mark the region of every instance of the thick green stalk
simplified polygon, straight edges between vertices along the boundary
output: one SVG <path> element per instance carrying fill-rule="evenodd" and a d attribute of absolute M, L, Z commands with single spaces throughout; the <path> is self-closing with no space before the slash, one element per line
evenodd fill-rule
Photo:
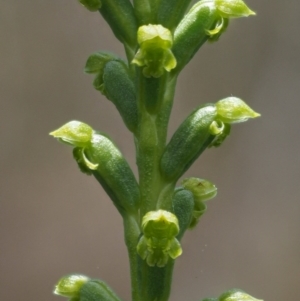
<path fill-rule="evenodd" d="M 173 271 L 175 260 L 170 259 L 166 266 L 162 267 L 156 267 L 158 266 L 152 267 L 148 266 L 145 261 L 140 260 L 141 270 L 140 276 L 142 281 L 141 284 L 142 289 L 141 292 L 142 301 L 166 301 L 169 299 L 171 288 Z"/>
<path fill-rule="evenodd" d="M 139 125 L 138 134 L 136 139 L 137 155 L 137 161 L 139 172 L 139 179 L 141 198 L 141 219 L 148 211 L 158 210 L 159 200 L 163 198 L 164 209 L 172 212 L 172 200 L 174 185 L 169 185 L 162 177 L 160 171 L 160 160 L 166 145 L 167 131 L 170 114 L 172 107 L 176 83 L 176 78 L 170 77 L 168 73 L 157 79 L 149 79 L 145 78 L 140 69 L 137 69 L 138 78 L 137 83 L 137 91 L 139 114 Z M 139 258 L 139 280 L 140 296 L 142 301 L 166 301 L 169 297 L 171 286 L 174 261 L 170 259 L 169 263 L 163 268 L 148 266 L 145 261 Z M 149 106 L 149 101 L 151 101 L 151 97 L 153 97 L 154 106 Z M 152 88 L 156 85 L 157 89 Z"/>
<path fill-rule="evenodd" d="M 162 76 L 157 82 L 158 90 L 148 88 L 152 85 L 152 79 L 145 78 L 140 70 L 138 70 L 137 91 L 139 114 L 139 125 L 137 139 L 137 163 L 139 171 L 139 179 L 141 198 L 141 217 L 149 211 L 157 209 L 157 202 L 165 184 L 160 172 L 160 159 L 166 144 L 167 129 L 170 113 L 172 106 L 176 80 L 169 77 Z M 152 95 L 154 98 L 152 103 L 159 103 L 159 110 L 152 112 L 152 109 L 147 108 Z"/>

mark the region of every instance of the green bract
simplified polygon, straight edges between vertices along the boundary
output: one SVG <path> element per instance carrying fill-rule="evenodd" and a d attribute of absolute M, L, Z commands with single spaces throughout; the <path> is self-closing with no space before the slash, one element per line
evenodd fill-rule
<path fill-rule="evenodd" d="M 100 0 L 79 0 L 80 3 L 88 9 L 88 10 L 93 12 L 98 11 L 101 6 L 101 4 L 102 4 Z"/>
<path fill-rule="evenodd" d="M 137 36 L 140 47 L 133 60 L 131 62 L 140 66 L 144 66 L 143 71 L 144 76 L 149 77 L 155 77 L 157 78 L 163 75 L 164 70 L 168 71 L 168 72 L 176 67 L 176 60 L 171 50 L 173 44 L 173 40 L 171 32 L 166 28 L 160 25 L 154 25 L 150 24 L 139 27 Z"/>
<path fill-rule="evenodd" d="M 234 97 L 229 97 L 219 101 L 216 103 L 217 113 L 217 118 L 222 121 L 222 122 L 231 124 L 234 123 L 238 123 L 246 121 L 251 118 L 255 118 L 260 116 L 260 114 L 252 110 L 245 102 L 238 98 Z"/>
<path fill-rule="evenodd" d="M 143 218 L 142 223 L 143 236 L 141 237 L 137 246 L 137 251 L 140 256 L 145 260 L 149 266 L 155 266 L 162 267 L 166 265 L 170 256 L 173 260 L 174 259 L 181 255 L 182 251 L 180 244 L 176 238 L 175 238 L 179 232 L 178 220 L 176 216 L 170 212 L 162 210 L 148 212 Z"/>
<path fill-rule="evenodd" d="M 81 287 L 89 280 L 89 278 L 85 276 L 81 275 L 73 274 L 75 275 L 69 275 L 64 277 L 60 279 L 58 283 L 55 287 L 54 293 L 58 295 L 59 295 L 67 297 L 79 297 Z"/>

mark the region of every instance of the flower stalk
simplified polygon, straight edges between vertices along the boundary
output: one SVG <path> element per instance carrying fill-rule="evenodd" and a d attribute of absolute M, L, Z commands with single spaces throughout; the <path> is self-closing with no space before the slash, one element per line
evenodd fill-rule
<path fill-rule="evenodd" d="M 178 76 L 202 45 L 207 41 L 217 41 L 227 28 L 230 19 L 249 16 L 254 14 L 242 0 L 201 0 L 188 9 L 192 0 L 77 0 L 91 12 L 99 12 L 111 28 L 116 38 L 124 45 L 126 60 L 108 52 L 95 52 L 86 61 L 85 72 L 94 75 L 93 87 L 114 104 L 128 130 L 133 134 L 136 150 L 136 159 L 138 170 L 138 180 L 134 175 L 130 166 L 118 148 L 107 135 L 80 121 L 71 121 L 51 133 L 57 140 L 72 147 L 75 161 L 80 171 L 95 178 L 106 192 L 123 219 L 125 244 L 128 250 L 131 278 L 132 301 L 167 301 L 170 294 L 174 264 L 178 257 L 185 252 L 181 242 L 186 230 L 196 227 L 207 208 L 207 201 L 216 196 L 217 188 L 212 182 L 201 178 L 191 177 L 183 180 L 180 186 L 176 187 L 178 181 L 206 149 L 220 146 L 229 135 L 232 124 L 239 123 L 260 116 L 238 97 L 228 97 L 215 103 L 201 104 L 182 122 L 169 141 L 167 141 L 168 125 L 174 98 Z M 120 299 L 106 283 L 80 275 L 70 275 L 61 279 L 55 289 L 55 294 L 67 297 L 72 301 L 119 301 Z M 229 291 L 220 297 L 206 300 L 226 301 L 257 300 L 241 291 Z"/>

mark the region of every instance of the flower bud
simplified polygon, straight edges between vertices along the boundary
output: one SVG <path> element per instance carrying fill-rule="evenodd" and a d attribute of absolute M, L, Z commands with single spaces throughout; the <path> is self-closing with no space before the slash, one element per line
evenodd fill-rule
<path fill-rule="evenodd" d="M 205 212 L 207 208 L 207 206 L 205 202 L 215 197 L 217 193 L 217 187 L 211 182 L 207 180 L 198 178 L 191 177 L 191 178 L 184 179 L 181 184 L 183 188 L 189 191 L 193 194 L 194 202 L 194 208 L 191 221 L 189 225 L 189 228 L 194 228 L 198 223 L 200 218 Z"/>
<path fill-rule="evenodd" d="M 171 50 L 173 44 L 173 40 L 171 32 L 166 28 L 160 25 L 154 25 L 150 24 L 139 27 L 137 36 L 140 47 L 133 60 L 132 63 L 136 64 L 139 66 L 143 67 L 143 73 L 145 77 L 154 77 L 158 78 L 162 75 L 165 70 L 169 72 L 176 67 L 176 60 Z"/>
<path fill-rule="evenodd" d="M 182 250 L 179 241 L 175 237 L 179 234 L 179 229 L 178 220 L 176 216 L 170 212 L 162 210 L 156 211 L 150 211 L 143 217 L 142 222 L 142 226 L 143 236 L 141 237 L 137 246 L 137 251 L 141 258 L 145 260 L 149 266 L 153 266 L 164 267 L 167 263 L 170 256 L 173 260 L 182 254 Z"/>
<path fill-rule="evenodd" d="M 102 4 L 100 0 L 79 0 L 80 3 L 90 11 L 93 12 L 98 11 L 101 6 L 101 4 Z"/>
<path fill-rule="evenodd" d="M 257 299 L 244 292 L 241 290 L 234 289 L 226 292 L 221 295 L 218 300 L 221 301 L 262 301 L 264 300 Z"/>
<path fill-rule="evenodd" d="M 106 95 L 105 90 L 103 78 L 104 68 L 107 63 L 111 61 L 117 60 L 121 60 L 118 57 L 113 54 L 106 52 L 98 52 L 91 55 L 90 55 L 86 63 L 84 71 L 89 74 L 96 74 L 96 76 L 93 83 L 94 88 L 99 91 L 104 95 Z"/>
<path fill-rule="evenodd" d="M 54 294 L 66 297 L 78 298 L 79 296 L 80 291 L 81 287 L 90 279 L 88 277 L 81 275 L 73 274 L 75 275 L 69 275 L 64 277 L 60 279 L 58 283 L 55 287 Z"/>
<path fill-rule="evenodd" d="M 260 116 L 260 114 L 252 110 L 245 102 L 238 98 L 234 97 L 229 97 L 219 101 L 216 103 L 217 113 L 217 118 L 221 121 L 225 123 L 233 124 L 234 123 L 238 123 L 246 121 L 250 118 L 255 118 Z"/>

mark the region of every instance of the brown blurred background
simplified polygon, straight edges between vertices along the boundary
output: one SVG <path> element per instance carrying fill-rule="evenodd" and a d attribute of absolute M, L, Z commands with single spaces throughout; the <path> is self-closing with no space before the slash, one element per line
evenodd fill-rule
<path fill-rule="evenodd" d="M 130 300 L 129 273 L 127 257 L 123 241 L 121 220 L 109 200 L 95 180 L 80 173 L 71 156 L 71 149 L 56 142 L 47 133 L 73 118 L 80 120 L 110 134 L 136 170 L 132 137 L 124 127 L 113 105 L 92 88 L 92 77 L 82 73 L 87 56 L 96 50 L 110 50 L 123 56 L 123 49 L 99 15 L 82 9 L 76 0 L 26 1 L 1 1 L 0 20 L 1 53 L 0 84 L 1 177 L 0 188 L 0 301 L 64 300 L 52 294 L 53 286 L 62 275 L 76 272 L 103 279 L 125 300 Z M 300 300 L 299 282 L 300 276 L 300 141 L 299 137 L 300 91 L 300 55 L 299 22 L 300 5 L 298 1 L 273 1 L 247 0 L 249 5 L 258 16 L 234 21 L 218 43 L 204 46 L 180 76 L 170 128 L 170 135 L 193 108 L 203 102 L 214 102 L 229 95 L 239 96 L 262 114 L 261 118 L 234 127 L 231 136 L 221 148 L 208 150 L 186 175 L 203 177 L 215 182 L 220 191 L 218 197 L 209 203 L 209 209 L 196 230 L 187 234 L 184 239 L 184 252 L 176 264 L 171 301 L 194 300 L 216 296 L 227 289 L 238 287 L 266 301 Z"/>

